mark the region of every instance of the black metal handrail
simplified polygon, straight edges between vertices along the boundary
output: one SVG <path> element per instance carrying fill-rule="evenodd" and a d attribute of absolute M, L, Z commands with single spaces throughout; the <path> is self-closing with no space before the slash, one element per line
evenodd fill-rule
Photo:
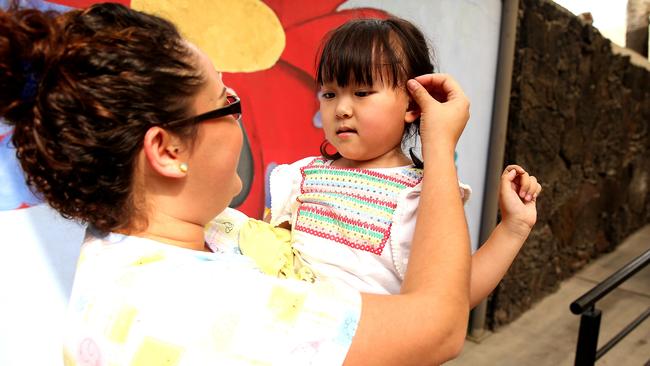
<path fill-rule="evenodd" d="M 575 362 L 575 366 L 593 366 L 596 360 L 600 358 L 612 348 L 641 323 L 650 316 L 650 307 L 647 309 L 638 317 L 617 334 L 602 347 L 597 349 L 598 338 L 601 316 L 602 312 L 595 307 L 597 301 L 605 296 L 625 281 L 645 267 L 650 261 L 650 249 L 649 249 L 577 299 L 571 303 L 570 308 L 571 312 L 581 316 Z"/>

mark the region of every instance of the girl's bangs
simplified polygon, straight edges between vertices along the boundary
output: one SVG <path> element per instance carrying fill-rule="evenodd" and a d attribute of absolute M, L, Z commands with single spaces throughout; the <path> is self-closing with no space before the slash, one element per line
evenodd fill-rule
<path fill-rule="evenodd" d="M 348 32 L 335 32 L 324 47 L 317 71 L 317 85 L 334 82 L 341 87 L 345 87 L 349 85 L 371 85 L 376 81 L 381 81 L 393 87 L 400 85 L 400 78 L 406 78 L 405 73 L 393 48 L 390 41 L 390 29 L 374 25 L 355 30 L 354 38 L 350 36 Z M 378 24 L 373 22 L 368 25 Z"/>

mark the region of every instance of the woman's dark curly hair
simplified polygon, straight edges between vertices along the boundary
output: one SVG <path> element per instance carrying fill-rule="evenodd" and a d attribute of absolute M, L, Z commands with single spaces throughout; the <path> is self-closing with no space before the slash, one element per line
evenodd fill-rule
<path fill-rule="evenodd" d="M 435 69 L 433 52 L 421 31 L 413 24 L 403 19 L 393 17 L 386 19 L 357 19 L 348 21 L 328 34 L 318 62 L 316 80 L 319 86 L 333 82 L 342 87 L 355 83 L 362 85 L 372 85 L 374 81 L 380 80 L 394 88 L 405 88 L 408 80 L 420 75 L 433 73 Z M 403 142 L 419 133 L 420 118 L 406 125 Z M 327 152 L 328 142 L 324 141 L 321 145 L 320 152 L 324 157 L 335 160 L 342 156 L 338 153 Z M 424 165 L 411 151 L 411 157 L 415 165 L 420 168 Z"/>
<path fill-rule="evenodd" d="M 61 14 L 21 8 L 14 2 L 6 11 L 0 10 L 0 115 L 14 127 L 12 141 L 29 186 L 65 217 L 81 220 L 102 231 L 130 229 L 138 211 L 133 192 L 136 161 L 146 131 L 152 126 L 187 117 L 191 114 L 191 99 L 206 82 L 199 69 L 196 57 L 173 24 L 161 18 L 133 10 L 117 4 L 101 4 Z M 167 129 L 183 137 L 193 136 L 194 126 Z"/>

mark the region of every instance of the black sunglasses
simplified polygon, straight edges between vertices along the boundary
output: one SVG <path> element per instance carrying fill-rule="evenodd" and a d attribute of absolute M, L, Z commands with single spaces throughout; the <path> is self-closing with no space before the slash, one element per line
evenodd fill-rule
<path fill-rule="evenodd" d="M 228 104 L 222 107 L 194 116 L 169 122 L 165 123 L 166 126 L 180 125 L 189 123 L 196 124 L 206 120 L 219 118 L 226 116 L 231 115 L 237 120 L 239 120 L 241 116 L 241 109 L 240 98 L 235 95 L 228 95 L 226 98 Z"/>

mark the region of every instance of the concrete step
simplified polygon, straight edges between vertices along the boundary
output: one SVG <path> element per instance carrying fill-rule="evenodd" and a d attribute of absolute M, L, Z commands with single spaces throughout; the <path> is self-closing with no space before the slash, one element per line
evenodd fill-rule
<path fill-rule="evenodd" d="M 545 298 L 515 321 L 484 338 L 479 344 L 467 341 L 459 358 L 445 364 L 453 366 L 475 366 L 488 365 L 511 366 L 568 366 L 573 365 L 580 317 L 572 314 L 569 309 L 569 304 L 627 263 L 650 248 L 650 224 L 630 236 L 613 251 L 594 261 L 571 278 L 563 282 L 557 292 Z M 598 302 L 595 307 L 603 311 L 599 339 L 599 348 L 617 333 L 650 306 L 650 267 L 647 267 Z M 646 320 L 597 362 L 596 366 L 645 365 L 650 359 L 650 320 Z"/>

